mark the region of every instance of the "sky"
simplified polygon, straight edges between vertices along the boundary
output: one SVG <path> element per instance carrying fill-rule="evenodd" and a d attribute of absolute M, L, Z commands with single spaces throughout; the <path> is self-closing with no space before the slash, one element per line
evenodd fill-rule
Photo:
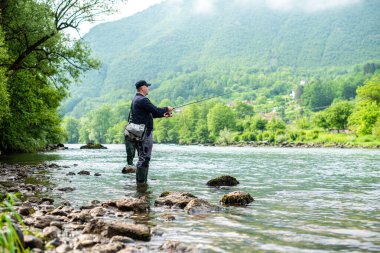
<path fill-rule="evenodd" d="M 164 1 L 166 0 L 128 0 L 128 2 L 123 4 L 120 4 L 120 6 L 118 6 L 119 12 L 111 16 L 108 16 L 97 22 L 93 23 L 86 23 L 82 24 L 80 28 L 80 32 L 81 36 L 82 36 L 88 32 L 91 28 L 101 23 L 113 21 L 135 14 L 144 10 L 150 7 L 151 6 L 159 3 Z"/>

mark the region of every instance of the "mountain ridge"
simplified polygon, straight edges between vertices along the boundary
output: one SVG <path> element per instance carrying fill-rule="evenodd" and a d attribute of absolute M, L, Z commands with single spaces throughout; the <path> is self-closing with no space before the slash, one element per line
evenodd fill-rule
<path fill-rule="evenodd" d="M 219 1 L 214 12 L 207 14 L 193 13 L 192 8 L 193 1 L 182 1 L 182 6 L 173 7 L 170 1 L 161 3 L 135 15 L 117 21 L 99 25 L 91 29 L 85 38 L 93 50 L 94 54 L 102 60 L 103 65 L 100 71 L 93 71 L 86 74 L 82 85 L 72 88 L 72 97 L 62 104 L 62 113 L 80 117 L 82 112 L 88 111 L 97 103 L 111 102 L 124 99 L 134 93 L 133 84 L 138 79 L 157 80 L 156 89 L 164 80 L 161 75 L 168 72 L 185 73 L 200 70 L 207 72 L 209 68 L 218 69 L 227 69 L 242 66 L 270 69 L 272 72 L 281 67 L 304 68 L 315 68 L 337 66 L 349 66 L 380 58 L 380 31 L 377 14 L 380 13 L 380 4 L 373 0 L 362 0 L 359 4 L 311 13 L 298 10 L 281 11 L 268 8 L 260 1 L 248 8 L 237 7 L 236 1 Z"/>

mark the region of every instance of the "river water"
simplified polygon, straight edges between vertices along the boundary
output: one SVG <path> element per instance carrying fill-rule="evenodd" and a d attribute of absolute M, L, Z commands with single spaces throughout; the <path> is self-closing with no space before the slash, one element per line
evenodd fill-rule
<path fill-rule="evenodd" d="M 160 245 L 167 240 L 177 240 L 193 246 L 202 252 L 380 252 L 380 150 L 356 149 L 318 149 L 230 147 L 211 147 L 164 145 L 155 145 L 149 173 L 149 187 L 148 191 L 152 209 L 149 215 L 143 222 L 163 233 L 162 236 L 153 236 L 150 244 Z M 51 182 L 55 188 L 65 186 L 76 187 L 75 192 L 63 193 L 53 190 L 52 194 L 58 201 L 67 199 L 76 206 L 87 205 L 94 199 L 102 201 L 137 196 L 134 174 L 122 174 L 121 170 L 127 160 L 124 145 L 107 145 L 107 150 L 80 150 L 78 145 L 68 145 L 68 150 L 47 153 L 36 155 L 8 157 L 9 162 L 22 159 L 25 163 L 47 161 L 70 167 L 51 171 Z M 256 200 L 246 207 L 226 207 L 221 212 L 195 216 L 186 214 L 182 209 L 177 211 L 154 207 L 153 202 L 163 191 L 186 191 L 217 205 L 223 194 L 236 190 L 250 193 Z M 239 186 L 219 189 L 206 187 L 206 181 L 221 175 L 230 175 L 236 177 L 240 182 Z M 78 172 L 82 170 L 91 170 L 91 176 L 66 176 L 68 172 Z M 164 213 L 172 213 L 176 219 L 170 223 L 159 218 Z M 97 172 L 101 173 L 99 177 L 92 176 Z"/>

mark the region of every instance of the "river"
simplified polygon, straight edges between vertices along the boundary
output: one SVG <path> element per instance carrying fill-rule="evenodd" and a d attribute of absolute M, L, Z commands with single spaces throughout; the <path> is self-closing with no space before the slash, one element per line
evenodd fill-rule
<path fill-rule="evenodd" d="M 177 240 L 195 247 L 201 252 L 380 252 L 380 150 L 360 149 L 321 149 L 226 147 L 215 147 L 160 145 L 155 144 L 149 174 L 149 187 L 148 191 L 152 209 L 144 222 L 162 232 L 162 236 L 153 236 L 150 244 L 159 245 L 168 240 Z M 134 174 L 122 174 L 121 170 L 127 161 L 124 145 L 107 145 L 107 150 L 81 150 L 78 145 L 68 145 L 68 150 L 32 155 L 21 155 L 6 157 L 6 162 L 32 163 L 46 161 L 69 167 L 50 171 L 51 181 L 55 188 L 66 186 L 75 187 L 76 191 L 64 193 L 54 190 L 51 194 L 59 202 L 66 199 L 76 206 L 87 205 L 94 199 L 102 201 L 136 196 L 136 191 Z M 181 210 L 164 210 L 153 205 L 155 199 L 164 191 L 187 191 L 216 205 L 224 194 L 233 191 L 246 191 L 256 200 L 246 207 L 225 207 L 221 212 L 202 215 L 190 215 Z M 241 182 L 238 186 L 219 189 L 206 187 L 206 181 L 221 175 L 232 175 Z M 91 172 L 91 176 L 66 176 L 68 172 L 78 172 L 85 169 Z M 171 222 L 166 222 L 158 217 L 164 212 L 173 214 L 176 219 Z M 102 175 L 98 177 L 92 175 L 96 172 Z"/>

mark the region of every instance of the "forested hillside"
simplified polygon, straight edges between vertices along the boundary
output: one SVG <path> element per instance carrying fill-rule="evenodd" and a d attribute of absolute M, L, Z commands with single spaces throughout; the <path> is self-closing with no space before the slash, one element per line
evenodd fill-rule
<path fill-rule="evenodd" d="M 154 83 L 154 91 L 150 94 L 159 101 L 164 98 L 175 100 L 180 96 L 186 101 L 196 97 L 214 94 L 220 94 L 235 84 L 246 86 L 246 98 L 253 99 L 252 94 L 257 85 L 263 85 L 270 89 L 281 84 L 267 81 L 264 85 L 260 74 L 269 75 L 283 71 L 292 74 L 295 80 L 277 78 L 277 82 L 286 82 L 282 92 L 287 93 L 303 78 L 323 74 L 328 70 L 345 71 L 352 66 L 378 59 L 380 54 L 380 27 L 377 22 L 380 5 L 377 0 L 362 0 L 350 5 L 318 11 L 309 11 L 301 9 L 281 10 L 269 8 L 265 1 L 217 1 L 211 12 L 200 12 L 193 8 L 195 1 L 167 1 L 135 15 L 115 22 L 98 25 L 85 36 L 94 54 L 103 62 L 100 71 L 92 71 L 85 76 L 82 84 L 73 87 L 70 98 L 64 102 L 60 110 L 64 114 L 79 117 L 103 104 L 118 101 L 129 100 L 134 91 L 133 84 L 137 79 L 146 79 Z"/>

